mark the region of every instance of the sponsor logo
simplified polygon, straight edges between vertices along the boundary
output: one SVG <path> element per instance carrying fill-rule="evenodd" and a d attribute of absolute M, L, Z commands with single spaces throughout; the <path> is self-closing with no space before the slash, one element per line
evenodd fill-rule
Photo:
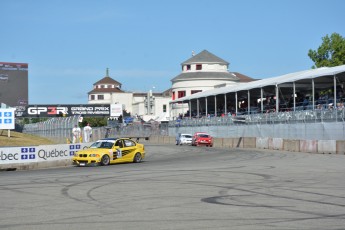
<path fill-rule="evenodd" d="M 7 153 L 7 154 L 1 151 L 0 154 L 0 159 L 3 161 L 9 160 L 7 161 L 19 160 L 19 154 L 17 153 Z"/>
<path fill-rule="evenodd" d="M 21 148 L 21 158 L 22 160 L 35 159 L 36 157 L 35 152 L 35 148 Z"/>
<path fill-rule="evenodd" d="M 66 107 L 59 107 L 51 106 L 49 107 L 28 107 L 27 111 L 29 115 L 40 115 L 41 113 L 45 113 L 49 115 L 67 114 L 68 114 L 68 108 Z"/>
<path fill-rule="evenodd" d="M 70 150 L 70 156 L 74 156 L 75 153 L 81 149 L 81 145 L 79 144 L 75 144 L 77 145 L 71 145 L 69 146 Z"/>
<path fill-rule="evenodd" d="M 69 156 L 67 152 L 69 151 L 65 150 L 60 150 L 60 151 L 56 149 L 49 151 L 48 151 L 41 149 L 40 151 L 39 149 L 37 156 L 38 154 L 38 157 L 42 159 L 47 160 L 50 158 L 54 158 L 67 157 Z"/>

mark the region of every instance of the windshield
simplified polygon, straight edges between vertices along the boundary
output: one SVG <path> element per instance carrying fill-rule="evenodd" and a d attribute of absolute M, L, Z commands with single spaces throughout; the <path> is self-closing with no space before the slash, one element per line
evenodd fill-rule
<path fill-rule="evenodd" d="M 114 143 L 114 141 L 98 141 L 94 143 L 89 147 L 92 148 L 100 148 L 111 149 L 113 147 Z"/>

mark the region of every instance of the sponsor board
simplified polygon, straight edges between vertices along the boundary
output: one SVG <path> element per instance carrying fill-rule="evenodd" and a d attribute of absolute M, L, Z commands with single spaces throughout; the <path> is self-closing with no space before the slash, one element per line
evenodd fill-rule
<path fill-rule="evenodd" d="M 110 116 L 111 110 L 111 104 L 99 105 L 95 105 L 85 104 L 83 105 L 38 105 L 18 106 L 16 113 L 16 117 L 55 117 L 59 116 L 63 117 L 68 116 L 74 116 L 78 115 L 83 116 Z"/>
<path fill-rule="evenodd" d="M 62 160 L 67 159 L 71 159 L 76 152 L 83 149 L 87 148 L 91 143 L 79 143 L 77 144 L 48 145 L 32 146 L 20 147 L 0 148 L 0 164 L 4 164 L 27 163 L 31 163 L 49 161 Z"/>
<path fill-rule="evenodd" d="M 8 105 L 12 107 L 22 105 L 28 105 L 28 63 L 20 63 L 0 62 L 0 101 L 3 103 Z"/>
<path fill-rule="evenodd" d="M 11 108 L 7 109 L 0 109 L 0 129 L 15 129 L 15 109 Z"/>

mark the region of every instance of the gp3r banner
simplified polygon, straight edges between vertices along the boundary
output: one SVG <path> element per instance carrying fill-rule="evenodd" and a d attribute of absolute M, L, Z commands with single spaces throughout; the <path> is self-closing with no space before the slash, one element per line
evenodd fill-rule
<path fill-rule="evenodd" d="M 74 105 L 68 104 L 66 105 L 39 105 L 17 106 L 16 109 L 16 117 L 62 117 L 79 115 L 83 116 L 92 117 L 97 117 L 110 116 L 111 108 L 110 104 L 95 104 L 89 105 L 91 104 Z"/>

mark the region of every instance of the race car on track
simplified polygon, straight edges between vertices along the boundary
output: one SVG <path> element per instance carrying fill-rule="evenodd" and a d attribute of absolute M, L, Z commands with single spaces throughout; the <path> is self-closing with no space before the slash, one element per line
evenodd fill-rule
<path fill-rule="evenodd" d="M 192 146 L 197 146 L 204 145 L 208 147 L 208 146 L 212 147 L 213 145 L 213 137 L 207 133 L 203 132 L 197 132 L 195 133 L 194 133 L 192 141 Z"/>
<path fill-rule="evenodd" d="M 132 162 L 137 163 L 141 162 L 145 155 L 145 148 L 143 144 L 134 141 L 128 138 L 104 138 L 106 139 L 101 139 L 92 144 L 89 148 L 79 151 L 75 153 L 72 159 L 74 165 L 81 166 L 96 165 L 100 165 L 105 166 L 110 164 L 119 163 Z"/>

